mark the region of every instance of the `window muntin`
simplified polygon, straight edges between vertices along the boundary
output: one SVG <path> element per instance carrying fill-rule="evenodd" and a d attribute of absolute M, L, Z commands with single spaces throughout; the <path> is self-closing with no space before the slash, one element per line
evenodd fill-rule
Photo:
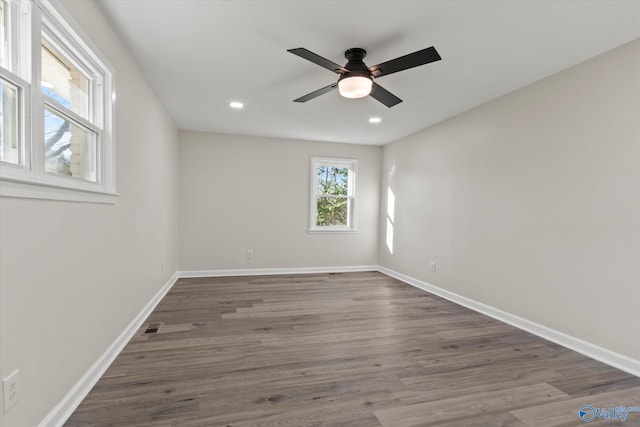
<path fill-rule="evenodd" d="M 355 231 L 354 217 L 356 160 L 343 159 L 312 158 L 312 185 L 310 231 Z"/>

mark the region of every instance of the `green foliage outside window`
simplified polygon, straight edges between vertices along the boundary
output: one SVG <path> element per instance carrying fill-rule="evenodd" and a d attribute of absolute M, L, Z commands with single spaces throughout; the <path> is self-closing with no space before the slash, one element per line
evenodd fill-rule
<path fill-rule="evenodd" d="M 317 171 L 317 186 L 316 190 L 318 195 L 317 202 L 317 213 L 316 226 L 344 226 L 348 225 L 348 217 L 349 203 L 348 194 L 349 168 L 326 166 L 318 166 Z"/>

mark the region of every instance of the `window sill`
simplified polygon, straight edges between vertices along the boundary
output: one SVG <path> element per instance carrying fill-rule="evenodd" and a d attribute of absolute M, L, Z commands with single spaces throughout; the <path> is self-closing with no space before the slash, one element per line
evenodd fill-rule
<path fill-rule="evenodd" d="M 2 178 L 0 181 L 0 197 L 36 199 L 79 202 L 107 204 L 115 204 L 119 194 L 94 190 L 77 188 L 72 188 L 35 181 Z"/>
<path fill-rule="evenodd" d="M 333 233 L 340 234 L 355 234 L 359 231 L 356 229 L 340 229 L 334 228 L 320 229 L 314 228 L 316 229 L 309 229 L 308 232 L 310 234 L 329 234 Z"/>

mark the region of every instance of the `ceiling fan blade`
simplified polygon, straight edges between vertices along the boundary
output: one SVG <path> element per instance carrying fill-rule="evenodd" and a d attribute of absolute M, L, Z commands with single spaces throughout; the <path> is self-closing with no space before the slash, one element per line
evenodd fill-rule
<path fill-rule="evenodd" d="M 319 96 L 329 92 L 337 88 L 338 87 L 338 83 L 336 82 L 308 94 L 294 100 L 294 102 L 305 102 L 315 98 Z"/>
<path fill-rule="evenodd" d="M 349 71 L 342 66 L 341 66 L 308 50 L 304 48 L 296 48 L 294 49 L 288 49 L 287 51 L 329 70 L 339 74 Z"/>
<path fill-rule="evenodd" d="M 399 103 L 403 101 L 402 100 L 376 83 L 374 82 L 372 86 L 372 90 L 370 96 L 377 100 L 386 106 L 390 108 Z"/>
<path fill-rule="evenodd" d="M 369 67 L 370 71 L 375 78 L 387 75 L 440 60 L 442 59 L 436 50 L 433 46 L 428 48 L 405 55 L 373 66 Z"/>

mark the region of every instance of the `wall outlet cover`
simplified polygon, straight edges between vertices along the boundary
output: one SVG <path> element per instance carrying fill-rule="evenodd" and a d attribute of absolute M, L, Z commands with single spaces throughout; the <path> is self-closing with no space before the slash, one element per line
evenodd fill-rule
<path fill-rule="evenodd" d="M 5 413 L 14 406 L 18 403 L 20 395 L 20 375 L 19 370 L 15 370 L 15 371 L 5 378 L 4 378 L 2 382 L 3 394 L 3 413 Z"/>

